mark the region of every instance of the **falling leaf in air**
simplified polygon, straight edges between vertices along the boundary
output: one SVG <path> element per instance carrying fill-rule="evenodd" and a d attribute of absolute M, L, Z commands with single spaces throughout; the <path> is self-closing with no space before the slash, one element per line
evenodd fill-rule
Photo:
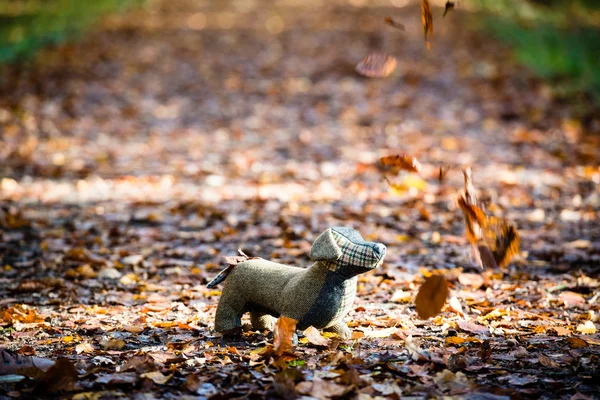
<path fill-rule="evenodd" d="M 312 326 L 309 326 L 304 332 L 305 337 L 306 337 L 311 344 L 318 346 L 328 346 L 329 342 L 330 341 L 325 338 L 324 338 L 316 328 Z"/>
<path fill-rule="evenodd" d="M 421 165 L 418 160 L 414 157 L 409 155 L 403 154 L 381 157 L 379 161 L 380 169 L 385 172 L 389 172 L 392 174 L 397 174 L 401 171 L 406 171 L 419 173 L 422 169 Z"/>
<path fill-rule="evenodd" d="M 493 268 L 497 266 L 504 267 L 509 263 L 511 258 L 519 252 L 519 247 L 520 239 L 517 231 L 515 227 L 505 219 L 499 218 L 492 216 L 487 216 L 479 206 L 475 190 L 472 181 L 471 169 L 466 167 L 463 171 L 464 177 L 465 189 L 458 200 L 458 204 L 464 214 L 466 227 L 466 234 L 467 238 L 471 244 L 474 255 L 480 268 L 487 267 Z"/>
<path fill-rule="evenodd" d="M 293 348 L 293 337 L 296 329 L 296 325 L 298 321 L 284 316 L 280 316 L 277 321 L 275 326 L 274 333 L 274 347 L 276 355 L 281 355 L 285 352 L 291 352 Z"/>
<path fill-rule="evenodd" d="M 422 21 L 424 33 L 424 36 L 427 48 L 430 49 L 430 44 L 429 40 L 433 37 L 433 24 L 431 8 L 428 0 L 421 0 Z M 429 39 L 427 38 L 429 33 Z"/>
<path fill-rule="evenodd" d="M 361 60 L 357 65 L 355 69 L 358 74 L 372 78 L 380 78 L 389 76 L 394 70 L 397 64 L 397 62 L 395 58 L 387 54 L 379 52 L 373 52 Z"/>
<path fill-rule="evenodd" d="M 451 10 L 455 8 L 455 3 L 454 1 L 450 1 L 448 0 L 445 5 L 445 9 L 444 12 L 443 17 L 445 17 L 447 13 Z"/>
<path fill-rule="evenodd" d="M 390 17 L 389 16 L 384 19 L 385 23 L 395 28 L 405 31 L 405 26 L 402 24 L 395 21 Z"/>
<path fill-rule="evenodd" d="M 421 286 L 415 300 L 416 310 L 420 318 L 427 319 L 439 314 L 443 307 L 448 296 L 448 289 L 446 280 L 442 275 L 434 274 L 424 280 L 426 281 Z"/>

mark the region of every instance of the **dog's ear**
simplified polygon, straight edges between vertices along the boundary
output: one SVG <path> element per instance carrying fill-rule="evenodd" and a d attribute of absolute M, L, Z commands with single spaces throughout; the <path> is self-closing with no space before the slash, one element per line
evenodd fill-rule
<path fill-rule="evenodd" d="M 342 256 L 342 252 L 335 239 L 332 233 L 332 229 L 328 229 L 320 234 L 314 242 L 312 247 L 310 256 L 313 261 L 336 261 Z"/>

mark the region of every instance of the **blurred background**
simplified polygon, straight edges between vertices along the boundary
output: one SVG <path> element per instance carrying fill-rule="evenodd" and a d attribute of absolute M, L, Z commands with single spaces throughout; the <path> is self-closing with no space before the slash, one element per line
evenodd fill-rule
<path fill-rule="evenodd" d="M 585 94 L 598 106 L 600 100 L 600 2 L 595 0 L 455 0 L 456 10 L 468 14 L 453 22 L 475 28 L 483 35 L 489 34 L 510 46 L 516 60 L 531 69 L 540 77 L 553 84 L 556 95 L 571 98 Z M 40 48 L 70 40 L 76 40 L 89 29 L 104 15 L 123 12 L 133 7 L 148 7 L 153 0 L 97 0 L 93 1 L 65 0 L 0 0 L 0 64 L 21 62 L 34 56 Z M 236 8 L 242 11 L 255 2 L 239 0 Z M 402 0 L 389 0 L 390 5 L 401 6 L 409 2 Z M 368 0 L 348 0 L 351 5 L 365 5 Z M 267 13 L 271 2 L 267 1 L 260 4 Z M 445 0 L 433 1 L 432 5 L 443 6 Z M 384 2 L 372 2 L 385 7 Z M 207 1 L 191 2 L 201 5 Z"/>

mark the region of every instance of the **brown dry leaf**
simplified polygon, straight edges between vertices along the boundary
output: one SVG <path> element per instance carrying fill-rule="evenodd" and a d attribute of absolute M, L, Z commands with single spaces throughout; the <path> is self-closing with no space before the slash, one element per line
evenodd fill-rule
<path fill-rule="evenodd" d="M 585 340 L 578 337 L 567 337 L 569 338 L 565 338 L 565 340 L 571 348 L 583 348 L 588 346 L 588 342 Z"/>
<path fill-rule="evenodd" d="M 361 60 L 354 69 L 361 75 L 372 78 L 380 78 L 389 76 L 394 70 L 397 64 L 397 60 L 393 57 L 387 54 L 379 52 L 373 52 Z"/>
<path fill-rule="evenodd" d="M 379 161 L 380 165 L 380 169 L 385 172 L 389 172 L 393 174 L 397 174 L 402 170 L 419 173 L 421 171 L 422 167 L 418 160 L 414 157 L 409 155 L 403 154 L 381 157 Z"/>
<path fill-rule="evenodd" d="M 160 371 L 154 371 L 146 373 L 140 375 L 140 377 L 145 378 L 147 378 L 151 380 L 155 383 L 161 385 L 165 384 L 172 376 L 173 375 L 166 375 L 168 376 L 163 375 Z"/>
<path fill-rule="evenodd" d="M 560 364 L 554 360 L 547 356 L 543 354 L 538 354 L 538 359 L 541 364 L 546 367 L 553 368 L 560 368 Z"/>
<path fill-rule="evenodd" d="M 480 268 L 486 267 L 507 266 L 512 257 L 519 252 L 519 247 L 520 239 L 516 228 L 506 220 L 492 216 L 486 216 L 482 209 L 477 205 L 478 202 L 472 182 L 471 169 L 466 167 L 463 171 L 464 177 L 465 189 L 458 200 L 458 204 L 464 214 L 466 227 L 466 236 L 471 244 L 474 256 L 479 264 Z"/>
<path fill-rule="evenodd" d="M 36 351 L 34 347 L 28 345 L 24 345 L 26 346 L 23 346 L 19 349 L 17 351 L 18 354 L 20 354 L 28 356 L 34 356 L 36 355 Z"/>
<path fill-rule="evenodd" d="M 402 24 L 395 21 L 389 16 L 384 19 L 385 23 L 395 28 L 405 31 L 405 26 Z"/>
<path fill-rule="evenodd" d="M 78 374 L 76 369 L 72 362 L 65 358 L 62 358 L 57 360 L 55 364 L 42 376 L 38 380 L 36 390 L 49 393 L 55 393 L 61 391 L 67 391 L 72 390 L 75 383 L 77 382 Z"/>
<path fill-rule="evenodd" d="M 556 331 L 558 336 L 566 336 L 570 334 L 571 334 L 571 330 L 569 328 L 563 327 L 554 327 L 553 329 Z"/>
<path fill-rule="evenodd" d="M 429 40 L 433 38 L 433 24 L 431 8 L 428 0 L 421 0 L 422 21 L 424 33 L 424 36 L 427 48 L 430 49 L 430 44 Z M 429 39 L 428 38 L 428 32 L 429 34 Z"/>
<path fill-rule="evenodd" d="M 489 329 L 485 326 L 478 324 L 466 321 L 458 321 L 457 324 L 460 329 L 467 332 L 475 334 L 479 334 L 488 335 L 489 333 Z"/>
<path fill-rule="evenodd" d="M 274 333 L 274 343 L 275 355 L 281 355 L 287 351 L 291 352 L 293 349 L 293 336 L 295 332 L 297 323 L 298 321 L 284 316 L 280 316 L 277 321 L 275 326 Z"/>
<path fill-rule="evenodd" d="M 309 326 L 304 332 L 305 337 L 306 337 L 311 344 L 318 346 L 328 346 L 329 342 L 329 341 L 320 334 L 319 330 L 312 326 Z"/>
<path fill-rule="evenodd" d="M 434 274 L 427 278 L 421 286 L 415 300 L 416 310 L 420 318 L 425 319 L 430 318 L 440 313 L 446 301 L 449 292 L 446 279 L 442 275 Z"/>

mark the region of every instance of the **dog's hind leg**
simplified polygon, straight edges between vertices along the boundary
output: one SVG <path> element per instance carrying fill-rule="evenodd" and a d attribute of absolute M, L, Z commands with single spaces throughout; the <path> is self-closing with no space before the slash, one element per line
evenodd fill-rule
<path fill-rule="evenodd" d="M 251 322 L 253 329 L 260 330 L 260 331 L 267 330 L 273 331 L 277 319 L 269 314 L 257 312 L 258 311 L 254 311 L 250 312 L 250 316 Z"/>
<path fill-rule="evenodd" d="M 238 297 L 226 296 L 226 290 L 224 290 L 216 311 L 215 320 L 215 331 L 227 334 L 234 334 L 241 331 L 241 318 L 244 312 L 245 301 Z"/>

